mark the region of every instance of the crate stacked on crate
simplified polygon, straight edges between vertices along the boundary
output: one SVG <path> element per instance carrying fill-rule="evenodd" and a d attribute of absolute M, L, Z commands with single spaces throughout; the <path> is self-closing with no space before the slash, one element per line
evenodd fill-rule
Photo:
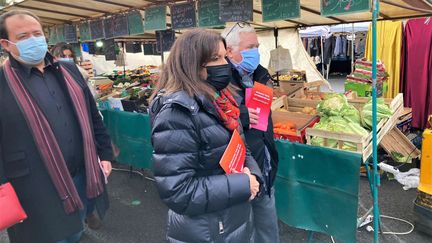
<path fill-rule="evenodd" d="M 274 138 L 277 139 L 288 140 L 294 142 L 305 143 L 305 132 L 306 128 L 311 127 L 317 122 L 319 121 L 319 117 L 315 114 L 312 114 L 305 112 L 298 111 L 298 109 L 292 109 L 288 103 L 287 96 L 283 96 L 272 102 L 272 118 L 274 126 Z"/>
<path fill-rule="evenodd" d="M 358 59 L 355 63 L 355 70 L 351 74 L 347 76 L 345 83 L 345 91 L 349 91 L 351 90 L 357 92 L 358 95 L 362 97 L 367 97 L 371 96 L 372 92 L 372 63 L 364 59 Z M 386 73 L 384 64 L 378 61 L 377 68 L 377 85 L 378 97 L 382 97 L 382 94 L 386 92 L 386 81 L 388 78 L 388 74 Z"/>
<path fill-rule="evenodd" d="M 342 150 L 345 143 L 355 144 L 356 149 L 352 152 L 360 153 L 363 157 L 363 161 L 367 160 L 372 153 L 372 132 L 370 132 L 364 136 L 339 132 L 334 132 L 313 128 L 307 128 L 306 131 L 306 136 L 307 144 L 311 144 L 312 138 L 317 137 L 323 139 L 323 146 L 328 147 L 330 139 L 337 142 L 337 149 Z M 389 107 L 393 114 L 390 118 L 386 119 L 382 119 L 377 125 L 377 129 L 378 143 L 382 140 L 385 135 L 396 125 L 399 115 L 403 109 L 403 94 L 399 94 L 393 99 L 385 99 L 384 101 Z M 367 98 L 357 97 L 359 98 L 349 99 L 348 103 L 361 110 L 364 104 L 365 104 L 370 100 Z"/>
<path fill-rule="evenodd" d="M 289 95 L 295 92 L 300 89 L 303 89 L 306 81 L 306 71 L 292 70 L 284 74 L 279 74 L 278 78 L 279 82 L 279 89 L 277 89 L 278 93 L 280 93 L 284 95 Z"/>

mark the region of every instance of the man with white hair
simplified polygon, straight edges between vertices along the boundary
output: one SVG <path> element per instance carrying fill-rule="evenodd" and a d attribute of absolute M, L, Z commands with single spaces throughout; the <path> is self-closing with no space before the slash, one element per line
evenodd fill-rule
<path fill-rule="evenodd" d="M 260 65 L 260 56 L 258 50 L 259 45 L 257 35 L 253 27 L 246 23 L 238 23 L 225 29 L 222 34 L 227 46 L 227 58 L 232 67 L 233 79 L 232 83 L 240 89 L 238 93 L 238 101 L 241 113 L 240 117 L 245 133 L 246 141 L 250 149 L 253 156 L 260 167 L 265 181 L 259 197 L 252 201 L 256 243 L 279 242 L 279 235 L 273 185 L 276 175 L 278 163 L 278 155 L 273 138 L 273 123 L 270 114 L 269 118 L 267 131 L 262 131 L 254 129 L 250 129 L 250 126 L 258 122 L 258 112 L 253 109 L 247 108 L 245 104 L 245 92 L 246 88 L 252 88 L 255 82 L 266 85 L 271 83 L 271 79 L 267 69 Z"/>

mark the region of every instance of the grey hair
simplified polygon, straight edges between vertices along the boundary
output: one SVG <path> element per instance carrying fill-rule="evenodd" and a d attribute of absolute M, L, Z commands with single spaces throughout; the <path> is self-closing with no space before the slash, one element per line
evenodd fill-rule
<path fill-rule="evenodd" d="M 245 25 L 244 27 L 240 27 L 239 24 L 236 23 L 234 26 L 226 27 L 222 33 L 221 36 L 225 39 L 227 47 L 238 47 L 240 43 L 240 33 L 256 33 L 254 28 L 253 27 L 249 25 Z"/>

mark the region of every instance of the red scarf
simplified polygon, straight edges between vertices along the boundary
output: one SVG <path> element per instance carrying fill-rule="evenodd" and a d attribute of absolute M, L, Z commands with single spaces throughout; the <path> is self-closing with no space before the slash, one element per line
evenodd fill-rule
<path fill-rule="evenodd" d="M 8 59 L 3 66 L 7 83 L 14 97 L 22 111 L 42 159 L 60 198 L 62 200 L 65 212 L 69 214 L 83 208 L 83 204 L 78 193 L 68 169 L 57 140 L 47 119 L 35 100 L 31 97 L 19 78 L 14 68 L 12 68 Z M 87 106 L 83 90 L 66 69 L 60 66 L 62 72 L 65 80 L 68 92 L 71 97 L 74 108 L 77 114 L 78 121 L 82 132 L 87 185 L 86 186 L 87 198 L 94 198 L 101 194 L 104 190 L 102 179 L 103 173 L 99 164 L 93 134 L 90 125 L 91 120 Z"/>
<path fill-rule="evenodd" d="M 239 128 L 239 124 L 238 119 L 240 115 L 240 111 L 237 103 L 230 92 L 226 89 L 223 89 L 218 95 L 216 92 L 214 103 L 221 120 L 224 124 L 227 129 L 231 131 L 235 131 L 234 130 Z"/>

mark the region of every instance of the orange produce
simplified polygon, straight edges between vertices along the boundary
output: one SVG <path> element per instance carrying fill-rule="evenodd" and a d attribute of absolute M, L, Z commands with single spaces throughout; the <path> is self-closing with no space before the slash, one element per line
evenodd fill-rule
<path fill-rule="evenodd" d="M 297 129 L 295 124 L 291 122 L 287 121 L 288 122 L 278 123 L 274 124 L 274 133 L 276 134 L 283 135 L 287 135 L 296 136 L 297 134 Z"/>

